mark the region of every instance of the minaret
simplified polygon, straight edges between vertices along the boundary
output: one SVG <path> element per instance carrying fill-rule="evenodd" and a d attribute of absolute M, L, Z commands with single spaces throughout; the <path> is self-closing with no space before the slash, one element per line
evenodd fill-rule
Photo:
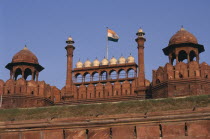
<path fill-rule="evenodd" d="M 67 52 L 67 67 L 66 82 L 66 93 L 65 95 L 70 96 L 74 95 L 72 93 L 73 90 L 72 89 L 73 82 L 72 79 L 72 75 L 73 59 L 73 52 L 75 48 L 74 45 L 73 47 L 74 42 L 73 40 L 70 36 L 67 41 L 66 40 L 67 46 L 65 48 Z"/>
<path fill-rule="evenodd" d="M 146 87 L 145 89 L 145 76 L 144 61 L 144 44 L 146 40 L 144 37 L 145 34 L 141 28 L 140 28 L 137 33 L 136 32 L 137 38 L 134 40 L 137 42 L 138 46 L 137 45 L 138 51 L 138 71 L 137 86 L 136 92 L 141 95 L 144 95 Z"/>

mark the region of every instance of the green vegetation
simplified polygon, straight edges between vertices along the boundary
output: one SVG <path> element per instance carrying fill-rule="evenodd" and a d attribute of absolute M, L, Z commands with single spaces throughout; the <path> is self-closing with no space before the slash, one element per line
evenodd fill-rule
<path fill-rule="evenodd" d="M 210 106 L 210 95 L 202 95 L 200 96 L 194 96 L 182 98 L 171 98 L 161 99 L 141 100 L 137 100 L 120 102 L 116 103 L 90 104 L 71 105 L 57 106 L 45 107 L 33 108 L 5 109 L 1 109 L 0 112 L 0 121 L 13 121 L 39 119 L 54 118 L 77 117 L 82 117 L 86 116 L 91 117 L 96 117 L 100 115 L 109 115 L 130 113 L 142 113 L 149 112 L 162 111 L 173 110 L 188 109 L 192 109 L 195 107 L 206 107 Z"/>

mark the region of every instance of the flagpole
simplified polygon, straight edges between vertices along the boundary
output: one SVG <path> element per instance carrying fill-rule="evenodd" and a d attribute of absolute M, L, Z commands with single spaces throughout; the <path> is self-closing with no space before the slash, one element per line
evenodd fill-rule
<path fill-rule="evenodd" d="M 107 32 L 106 39 L 107 37 L 106 42 L 107 40 L 106 45 L 106 57 L 108 60 L 108 27 L 105 28 L 107 28 Z"/>
<path fill-rule="evenodd" d="M 2 93 L 1 95 L 0 104 L 0 109 L 2 105 Z"/>

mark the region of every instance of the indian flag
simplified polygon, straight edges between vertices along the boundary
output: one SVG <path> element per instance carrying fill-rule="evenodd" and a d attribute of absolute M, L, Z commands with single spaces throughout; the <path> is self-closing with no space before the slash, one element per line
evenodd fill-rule
<path fill-rule="evenodd" d="M 109 41 L 118 42 L 119 38 L 119 37 L 113 30 L 109 29 L 108 28 L 107 35 Z"/>

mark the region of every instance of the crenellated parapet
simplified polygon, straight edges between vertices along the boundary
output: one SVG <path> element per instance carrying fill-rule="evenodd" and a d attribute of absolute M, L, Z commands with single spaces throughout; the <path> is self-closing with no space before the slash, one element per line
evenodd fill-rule
<path fill-rule="evenodd" d="M 153 70 L 152 90 L 154 99 L 155 98 L 164 97 L 168 97 L 187 96 L 192 95 L 209 94 L 210 88 L 209 89 L 210 83 L 210 77 L 209 79 L 210 73 L 210 66 L 204 62 L 205 63 L 199 64 L 199 63 L 195 61 L 191 61 L 190 63 L 185 63 L 181 62 L 174 66 L 168 63 L 164 67 L 160 67 L 156 70 Z"/>
<path fill-rule="evenodd" d="M 51 86 L 43 81 L 39 81 L 37 82 L 33 80 L 27 81 L 25 79 L 21 78 L 17 80 L 10 79 L 5 82 L 5 84 L 3 80 L 0 80 L 0 93 L 2 96 L 3 97 L 2 102 L 2 107 L 5 108 L 27 107 L 31 107 L 44 106 L 53 105 L 55 101 L 56 102 L 60 101 L 60 90 L 53 86 Z"/>
<path fill-rule="evenodd" d="M 136 86 L 136 82 L 135 81 L 131 82 L 127 81 L 122 81 L 124 82 L 109 82 L 103 83 L 91 84 L 85 85 L 83 84 L 79 86 L 74 85 L 73 87 L 74 89 L 74 99 L 77 100 L 82 100 L 91 101 L 103 99 L 122 99 L 123 97 L 127 97 L 136 96 L 134 90 Z"/>
<path fill-rule="evenodd" d="M 202 64 L 199 64 L 195 61 L 193 61 L 189 63 L 185 63 L 181 62 L 174 66 L 168 63 L 163 67 L 159 67 L 157 70 L 153 70 L 153 79 L 152 84 L 153 86 L 168 80 L 172 80 L 187 79 L 191 79 L 195 78 L 200 79 L 209 79 L 210 73 L 210 67 L 207 63 L 203 62 Z"/>

